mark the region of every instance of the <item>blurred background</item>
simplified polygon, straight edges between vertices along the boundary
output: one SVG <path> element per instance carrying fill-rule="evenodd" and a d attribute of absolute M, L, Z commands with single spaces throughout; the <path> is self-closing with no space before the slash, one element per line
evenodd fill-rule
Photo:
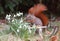
<path fill-rule="evenodd" d="M 34 4 L 42 3 L 42 4 L 46 5 L 46 6 L 48 9 L 46 13 L 46 16 L 47 14 L 49 18 L 51 16 L 49 15 L 57 16 L 55 17 L 60 17 L 60 0 L 0 0 L 0 19 L 4 19 L 6 15 L 7 14 L 11 13 L 15 13 L 19 11 L 24 12 L 22 13 L 27 13 L 27 12 L 29 9 L 30 8 L 33 6 L 34 6 Z"/>

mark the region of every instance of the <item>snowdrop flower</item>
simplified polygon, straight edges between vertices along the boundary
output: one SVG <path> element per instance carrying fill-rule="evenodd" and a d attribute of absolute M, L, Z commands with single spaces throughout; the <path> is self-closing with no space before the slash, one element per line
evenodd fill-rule
<path fill-rule="evenodd" d="M 28 31 L 29 29 L 29 33 L 31 33 L 31 30 L 29 26 Z"/>
<path fill-rule="evenodd" d="M 6 15 L 6 19 L 8 19 L 8 15 Z"/>
<path fill-rule="evenodd" d="M 20 12 L 16 14 L 18 15 L 16 16 L 20 16 L 24 14 Z"/>
<path fill-rule="evenodd" d="M 16 15 L 12 16 L 15 17 L 16 17 Z"/>
<path fill-rule="evenodd" d="M 10 18 L 7 19 L 10 20 Z"/>
<path fill-rule="evenodd" d="M 31 30 L 29 30 L 29 33 L 31 33 Z"/>
<path fill-rule="evenodd" d="M 22 20 L 19 22 L 22 23 L 24 21 Z"/>
<path fill-rule="evenodd" d="M 20 16 L 19 12 L 18 14 L 17 12 L 17 16 Z"/>
<path fill-rule="evenodd" d="M 6 15 L 6 19 L 9 21 L 11 16 L 12 15 Z"/>
<path fill-rule="evenodd" d="M 17 13 L 17 16 L 19 16 L 23 15 L 23 13 L 19 13 L 21 12 Z"/>
<path fill-rule="evenodd" d="M 17 32 L 19 32 L 19 29 L 17 29 Z"/>
<path fill-rule="evenodd" d="M 30 25 L 30 23 L 27 23 L 25 22 L 26 25 Z"/>
<path fill-rule="evenodd" d="M 36 26 L 35 23 L 32 27 L 33 28 L 37 27 Z"/>
<path fill-rule="evenodd" d="M 23 15 L 23 13 L 21 12 L 18 13 L 21 15 Z"/>
<path fill-rule="evenodd" d="M 11 21 L 14 22 L 14 19 Z"/>
<path fill-rule="evenodd" d="M 26 25 L 23 26 L 26 27 Z"/>
<path fill-rule="evenodd" d="M 21 25 L 17 28 L 22 28 Z"/>
<path fill-rule="evenodd" d="M 10 13 L 9 16 L 10 17 L 11 17 Z"/>
<path fill-rule="evenodd" d="M 23 21 L 23 19 L 21 17 L 20 23 L 24 22 Z"/>

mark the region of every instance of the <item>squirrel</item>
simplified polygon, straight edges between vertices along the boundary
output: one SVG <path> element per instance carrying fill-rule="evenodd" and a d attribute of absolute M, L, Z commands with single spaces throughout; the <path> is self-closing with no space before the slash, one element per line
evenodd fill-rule
<path fill-rule="evenodd" d="M 41 21 L 40 22 L 42 22 L 43 26 L 45 26 L 48 25 L 48 21 L 49 21 L 47 16 L 43 13 L 42 12 L 47 10 L 47 7 L 44 5 L 43 4 L 37 4 L 32 7 L 28 10 L 28 15 L 27 16 L 29 16 L 30 15 L 31 16 L 31 15 L 34 15 L 35 16 L 35 20 L 34 20 L 31 18 L 33 21 L 35 21 L 35 25 L 36 23 L 39 23 L 39 18 Z M 30 15 L 30 14 L 32 14 Z M 37 19 L 38 18 L 38 19 Z"/>
<path fill-rule="evenodd" d="M 49 19 L 48 18 L 43 12 L 47 10 L 47 7 L 45 5 L 41 4 L 37 4 L 35 5 L 28 10 L 28 14 L 27 15 L 26 20 L 31 23 L 34 24 L 42 26 L 47 26 L 49 23 Z M 50 38 L 54 33 L 54 36 L 57 32 L 59 28 L 57 27 L 52 28 L 54 29 L 51 35 L 50 34 Z M 38 33 L 38 28 L 36 32 Z M 42 30 L 45 31 L 45 28 Z"/>
<path fill-rule="evenodd" d="M 37 4 L 35 5 L 28 10 L 28 13 L 26 17 L 26 21 L 36 25 L 45 26 L 49 25 L 48 24 L 48 20 L 49 21 L 47 16 L 43 13 L 42 12 L 47 10 L 47 6 L 46 8 L 43 4 Z M 39 29 L 38 30 L 37 28 L 36 33 L 39 34 Z M 45 29 L 44 27 L 43 32 Z"/>

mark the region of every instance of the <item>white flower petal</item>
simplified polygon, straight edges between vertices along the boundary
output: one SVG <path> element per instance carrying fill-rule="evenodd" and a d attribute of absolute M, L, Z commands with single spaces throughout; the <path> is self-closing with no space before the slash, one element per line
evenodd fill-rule
<path fill-rule="evenodd" d="M 23 15 L 23 13 L 18 13 L 21 15 Z"/>
<path fill-rule="evenodd" d="M 17 28 L 22 28 L 21 25 Z"/>
<path fill-rule="evenodd" d="M 8 15 L 6 15 L 6 20 L 8 17 Z"/>
<path fill-rule="evenodd" d="M 19 29 L 17 29 L 17 32 L 19 32 Z"/>
<path fill-rule="evenodd" d="M 23 26 L 26 27 L 26 25 Z"/>
<path fill-rule="evenodd" d="M 7 18 L 7 20 L 10 20 L 10 18 Z"/>
<path fill-rule="evenodd" d="M 28 29 L 29 33 L 31 33 L 31 28 L 29 26 Z"/>
<path fill-rule="evenodd" d="M 14 19 L 11 21 L 14 22 Z"/>
<path fill-rule="evenodd" d="M 9 18 L 11 16 L 9 13 Z"/>
<path fill-rule="evenodd" d="M 29 33 L 31 33 L 31 30 L 29 28 Z"/>
<path fill-rule="evenodd" d="M 23 21 L 23 19 L 21 17 L 20 23 L 24 22 Z"/>
<path fill-rule="evenodd" d="M 16 17 L 16 15 L 12 16 L 15 17 Z"/>
<path fill-rule="evenodd" d="M 18 14 L 17 12 L 17 16 L 20 16 L 19 12 Z"/>

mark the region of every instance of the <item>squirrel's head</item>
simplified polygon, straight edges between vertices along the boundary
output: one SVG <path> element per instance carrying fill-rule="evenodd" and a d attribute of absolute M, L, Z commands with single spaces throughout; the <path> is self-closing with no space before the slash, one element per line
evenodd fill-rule
<path fill-rule="evenodd" d="M 30 14 L 29 13 L 26 17 L 26 21 L 32 23 L 34 22 L 35 16 Z"/>

